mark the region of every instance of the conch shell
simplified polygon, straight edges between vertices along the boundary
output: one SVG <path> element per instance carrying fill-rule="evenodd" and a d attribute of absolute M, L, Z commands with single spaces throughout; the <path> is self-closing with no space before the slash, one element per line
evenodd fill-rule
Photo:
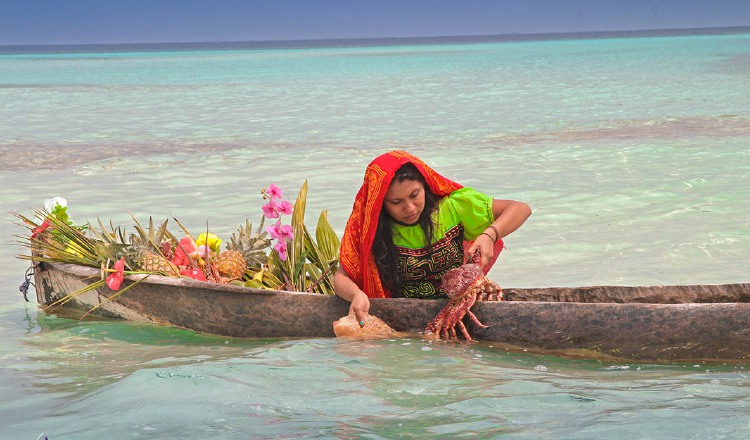
<path fill-rule="evenodd" d="M 333 328 L 334 332 L 337 337 L 345 337 L 357 339 L 376 339 L 397 337 L 398 333 L 381 319 L 369 313 L 364 319 L 365 323 L 364 326 L 360 326 L 355 315 L 348 315 L 341 318 L 333 323 Z"/>

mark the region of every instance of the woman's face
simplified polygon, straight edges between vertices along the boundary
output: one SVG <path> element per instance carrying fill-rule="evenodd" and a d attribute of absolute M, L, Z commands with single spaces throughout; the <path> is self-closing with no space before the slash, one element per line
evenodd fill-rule
<path fill-rule="evenodd" d="M 385 197 L 384 205 L 386 210 L 391 217 L 397 221 L 409 225 L 417 224 L 425 205 L 425 194 L 424 185 L 420 181 L 405 179 L 401 181 L 394 180 L 390 185 Z"/>

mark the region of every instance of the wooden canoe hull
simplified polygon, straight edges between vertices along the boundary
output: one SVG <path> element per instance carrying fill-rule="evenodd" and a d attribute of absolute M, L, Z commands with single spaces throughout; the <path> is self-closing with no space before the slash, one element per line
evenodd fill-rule
<path fill-rule="evenodd" d="M 490 341 L 509 348 L 582 356 L 607 357 L 648 361 L 740 361 L 750 359 L 750 283 L 688 286 L 604 286 L 569 288 L 505 289 L 506 302 L 477 302 L 471 310 L 489 328 L 479 328 L 464 319 L 471 334 L 476 340 Z M 64 264 L 41 263 L 34 269 L 38 301 L 48 312 L 76 318 L 98 305 L 92 315 L 175 326 L 203 333 L 240 338 L 267 338 L 288 337 L 299 338 L 334 337 L 332 323 L 348 313 L 349 303 L 335 296 L 253 289 L 156 276 L 151 276 L 112 301 L 106 299 L 116 293 L 105 287 L 83 294 L 59 309 L 48 309 L 53 302 L 99 279 L 99 271 L 93 268 Z M 447 302 L 443 300 L 389 299 L 372 299 L 370 311 L 399 332 L 419 333 Z M 138 276 L 130 276 L 123 285 L 136 280 Z"/>

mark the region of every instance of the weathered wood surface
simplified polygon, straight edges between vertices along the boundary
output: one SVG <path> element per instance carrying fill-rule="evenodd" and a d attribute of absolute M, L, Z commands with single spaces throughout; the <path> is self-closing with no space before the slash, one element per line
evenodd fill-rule
<path fill-rule="evenodd" d="M 680 286 L 609 286 L 515 289 L 505 289 L 506 302 L 477 302 L 472 310 L 488 328 L 478 328 L 465 319 L 470 332 L 478 340 L 493 341 L 504 346 L 564 354 L 603 356 L 649 361 L 750 360 L 750 283 Z M 156 276 L 150 277 L 111 302 L 104 300 L 115 293 L 106 287 L 85 294 L 57 311 L 46 309 L 51 313 L 79 316 L 95 306 L 102 304 L 93 314 L 105 317 L 151 322 L 180 327 L 203 333 L 242 338 L 287 337 L 334 337 L 332 322 L 348 313 L 349 304 L 336 296 L 263 290 Z M 43 307 L 99 278 L 99 270 L 81 266 L 42 263 L 35 269 L 37 300 Z M 401 332 L 420 333 L 444 305 L 445 301 L 402 299 L 372 299 L 370 311 Z M 133 275 L 127 283 L 139 278 Z"/>

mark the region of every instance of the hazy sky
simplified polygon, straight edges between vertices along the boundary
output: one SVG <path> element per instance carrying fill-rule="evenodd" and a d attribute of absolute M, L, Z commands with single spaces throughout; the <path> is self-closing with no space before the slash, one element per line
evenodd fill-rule
<path fill-rule="evenodd" d="M 307 39 L 470 35 L 685 28 L 737 26 L 750 26 L 750 1 L 745 0 L 380 0 L 59 0 L 0 0 L 0 45 L 37 44 L 241 41 Z"/>

